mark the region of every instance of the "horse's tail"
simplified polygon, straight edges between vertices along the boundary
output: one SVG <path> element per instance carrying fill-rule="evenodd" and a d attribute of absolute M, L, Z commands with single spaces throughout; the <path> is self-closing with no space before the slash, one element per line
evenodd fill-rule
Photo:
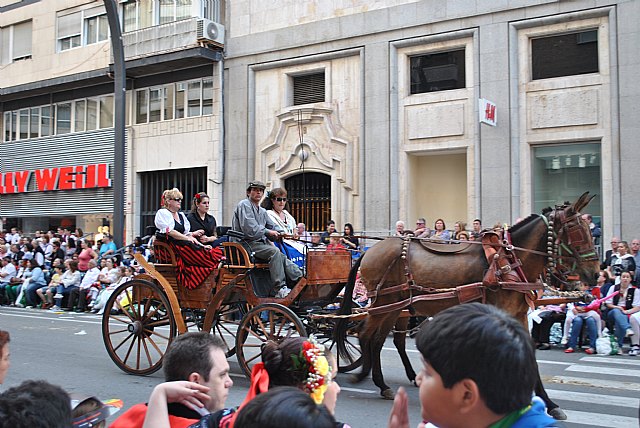
<path fill-rule="evenodd" d="M 356 276 L 362 260 L 365 254 L 361 254 L 363 255 L 357 259 L 350 271 L 347 284 L 344 291 L 344 295 L 341 307 L 339 311 L 339 315 L 349 315 L 352 313 L 353 303 L 352 295 L 355 286 Z M 342 358 L 349 359 L 349 353 L 345 345 L 347 332 L 350 322 L 349 318 L 337 318 L 336 325 L 334 331 L 334 340 L 337 346 L 338 353 Z"/>

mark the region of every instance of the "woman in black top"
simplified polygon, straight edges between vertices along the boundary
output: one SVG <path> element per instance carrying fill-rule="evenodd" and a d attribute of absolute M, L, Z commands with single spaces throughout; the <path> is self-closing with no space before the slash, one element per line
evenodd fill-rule
<path fill-rule="evenodd" d="M 227 237 L 217 238 L 216 233 L 216 228 L 217 224 L 215 219 L 212 215 L 208 214 L 210 199 L 207 194 L 203 192 L 200 192 L 194 195 L 192 209 L 187 218 L 191 226 L 191 232 L 201 243 L 215 247 L 219 246 L 223 242 L 228 241 Z"/>

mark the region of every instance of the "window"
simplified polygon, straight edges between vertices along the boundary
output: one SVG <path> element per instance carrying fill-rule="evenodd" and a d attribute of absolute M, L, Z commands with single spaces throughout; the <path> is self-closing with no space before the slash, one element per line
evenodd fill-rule
<path fill-rule="evenodd" d="M 108 18 L 103 7 L 98 7 L 84 11 L 85 21 L 84 19 L 85 43 L 87 45 L 107 40 L 109 36 Z"/>
<path fill-rule="evenodd" d="M 559 201 L 576 200 L 585 190 L 595 194 L 601 194 L 601 156 L 600 143 L 580 143 L 578 144 L 557 144 L 533 148 L 532 164 L 534 199 L 534 212 L 541 212 L 545 207 L 553 206 Z M 589 211 L 594 217 L 603 215 L 600 198 L 596 198 L 589 204 Z"/>
<path fill-rule="evenodd" d="M 83 45 L 87 45 L 107 40 L 109 36 L 108 20 L 104 6 L 101 6 L 81 11 L 59 15 L 57 21 L 57 37 L 58 51 L 65 51 Z"/>
<path fill-rule="evenodd" d="M 136 123 L 140 124 L 141 123 L 146 123 L 148 119 L 148 91 L 145 89 L 136 91 Z"/>
<path fill-rule="evenodd" d="M 61 103 L 56 105 L 56 134 L 65 134 L 71 132 L 71 103 Z"/>
<path fill-rule="evenodd" d="M 326 223 L 331 219 L 331 177 L 321 173 L 306 172 L 308 173 L 295 175 L 286 179 L 285 184 L 288 194 L 290 208 L 290 212 L 297 220 L 306 224 L 308 231 L 324 231 Z"/>
<path fill-rule="evenodd" d="M 58 51 L 64 51 L 77 47 L 81 45 L 82 15 L 81 11 L 75 13 L 59 16 L 57 20 L 57 35 Z"/>
<path fill-rule="evenodd" d="M 74 132 L 81 132 L 85 131 L 86 117 L 86 100 L 79 100 L 75 102 L 74 130 Z"/>
<path fill-rule="evenodd" d="M 154 0 L 131 0 L 123 4 L 123 32 L 135 31 L 136 30 L 146 28 L 154 25 Z"/>
<path fill-rule="evenodd" d="M 39 128 L 40 108 L 36 107 L 30 109 L 30 121 L 29 134 L 28 138 L 35 138 L 39 137 Z"/>
<path fill-rule="evenodd" d="M 22 139 L 26 139 L 28 138 L 29 116 L 29 109 L 23 109 L 19 111 L 19 138 Z"/>
<path fill-rule="evenodd" d="M 292 77 L 293 81 L 293 105 L 298 105 L 325 102 L 325 75 L 323 70 L 322 72 L 295 76 Z"/>
<path fill-rule="evenodd" d="M 584 31 L 531 39 L 532 65 L 532 79 L 534 80 L 565 76 L 595 73 L 599 72 L 598 51 L 598 34 L 597 30 Z"/>
<path fill-rule="evenodd" d="M 159 19 L 159 23 L 162 24 L 187 18 L 191 16 L 192 0 L 159 0 L 159 8 L 160 14 Z"/>
<path fill-rule="evenodd" d="M 447 52 L 419 55 L 410 57 L 410 93 L 415 94 L 465 88 L 466 87 L 465 68 L 465 49 L 460 49 Z"/>
<path fill-rule="evenodd" d="M 94 99 L 87 99 L 87 113 L 86 130 L 88 131 L 97 129 L 97 121 L 98 101 Z"/>
<path fill-rule="evenodd" d="M 6 141 L 11 141 L 15 138 L 12 138 L 12 129 L 11 122 L 12 112 L 5 112 L 3 118 L 3 140 Z"/>
<path fill-rule="evenodd" d="M 202 115 L 209 115 L 213 114 L 213 79 L 203 79 L 202 102 Z"/>
<path fill-rule="evenodd" d="M 41 109 L 40 122 L 41 136 L 48 136 L 53 135 L 53 125 L 54 121 L 52 116 L 53 110 L 51 106 L 42 106 Z"/>
<path fill-rule="evenodd" d="M 2 64 L 8 64 L 12 62 L 31 58 L 32 52 L 32 21 L 26 21 L 21 23 L 8 26 L 0 29 L 0 59 Z"/>
<path fill-rule="evenodd" d="M 100 98 L 100 111 L 99 115 L 100 119 L 99 125 L 100 129 L 106 128 L 113 127 L 113 108 L 114 104 L 113 100 L 113 96 L 105 96 Z"/>
<path fill-rule="evenodd" d="M 149 89 L 149 122 L 156 122 L 162 120 L 162 106 L 164 102 L 164 88 Z"/>
<path fill-rule="evenodd" d="M 185 109 L 184 105 L 185 99 L 185 83 L 177 83 L 176 86 L 175 112 L 176 119 L 185 117 Z"/>
<path fill-rule="evenodd" d="M 193 81 L 188 83 L 187 98 L 187 117 L 200 116 L 201 112 L 201 81 Z"/>
<path fill-rule="evenodd" d="M 207 188 L 207 167 L 193 168 L 147 172 L 140 174 L 140 204 L 141 214 L 140 222 L 141 230 L 145 231 L 146 227 L 154 224 L 154 219 L 158 206 L 158 200 L 164 190 L 170 188 L 176 187 L 185 195 L 192 195 Z"/>

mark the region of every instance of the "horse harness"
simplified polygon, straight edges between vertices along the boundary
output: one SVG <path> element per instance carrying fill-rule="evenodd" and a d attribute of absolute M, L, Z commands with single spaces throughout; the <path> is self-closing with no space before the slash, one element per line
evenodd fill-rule
<path fill-rule="evenodd" d="M 515 253 L 516 249 L 547 257 L 547 279 L 556 268 L 562 276 L 576 267 L 575 257 L 570 257 L 571 253 L 570 245 L 574 246 L 579 258 L 588 261 L 597 259 L 597 256 L 583 235 L 580 225 L 579 212 L 567 217 L 564 207 L 556 206 L 549 219 L 544 215 L 540 215 L 547 224 L 547 253 L 513 246 L 508 228 L 483 233 L 481 242 L 489 267 L 484 276 L 483 281 L 445 289 L 421 286 L 415 283 L 410 267 L 409 245 L 412 239 L 410 236 L 403 237 L 402 249 L 400 257 L 403 262 L 406 282 L 398 285 L 382 288 L 394 263 L 391 263 L 374 290 L 368 292 L 367 296 L 375 301 L 380 296 L 409 290 L 409 297 L 397 302 L 377 307 L 370 307 L 368 311 L 371 315 L 390 312 L 406 308 L 417 302 L 450 299 L 457 299 L 460 304 L 478 300 L 486 303 L 486 290 L 495 291 L 499 289 L 516 291 L 522 293 L 530 307 L 534 308 L 535 300 L 541 296 L 544 286 L 541 281 L 529 282 L 524 273 L 521 262 Z M 573 267 L 566 267 L 561 261 L 566 258 L 574 258 Z M 556 221 L 560 223 L 560 230 L 556 236 L 554 225 Z M 569 245 L 563 243 L 561 239 L 565 234 Z M 416 291 L 424 294 L 414 295 Z"/>

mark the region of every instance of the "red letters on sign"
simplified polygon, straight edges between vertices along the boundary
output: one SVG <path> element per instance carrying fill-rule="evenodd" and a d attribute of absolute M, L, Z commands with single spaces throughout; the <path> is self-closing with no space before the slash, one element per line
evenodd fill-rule
<path fill-rule="evenodd" d="M 53 168 L 46 168 L 35 170 L 28 170 L 0 173 L 0 194 L 22 193 L 27 192 L 32 175 L 35 175 L 36 183 L 36 191 L 66 190 L 102 187 L 111 187 L 111 180 L 109 177 L 109 165 L 105 163 L 95 164 Z"/>

